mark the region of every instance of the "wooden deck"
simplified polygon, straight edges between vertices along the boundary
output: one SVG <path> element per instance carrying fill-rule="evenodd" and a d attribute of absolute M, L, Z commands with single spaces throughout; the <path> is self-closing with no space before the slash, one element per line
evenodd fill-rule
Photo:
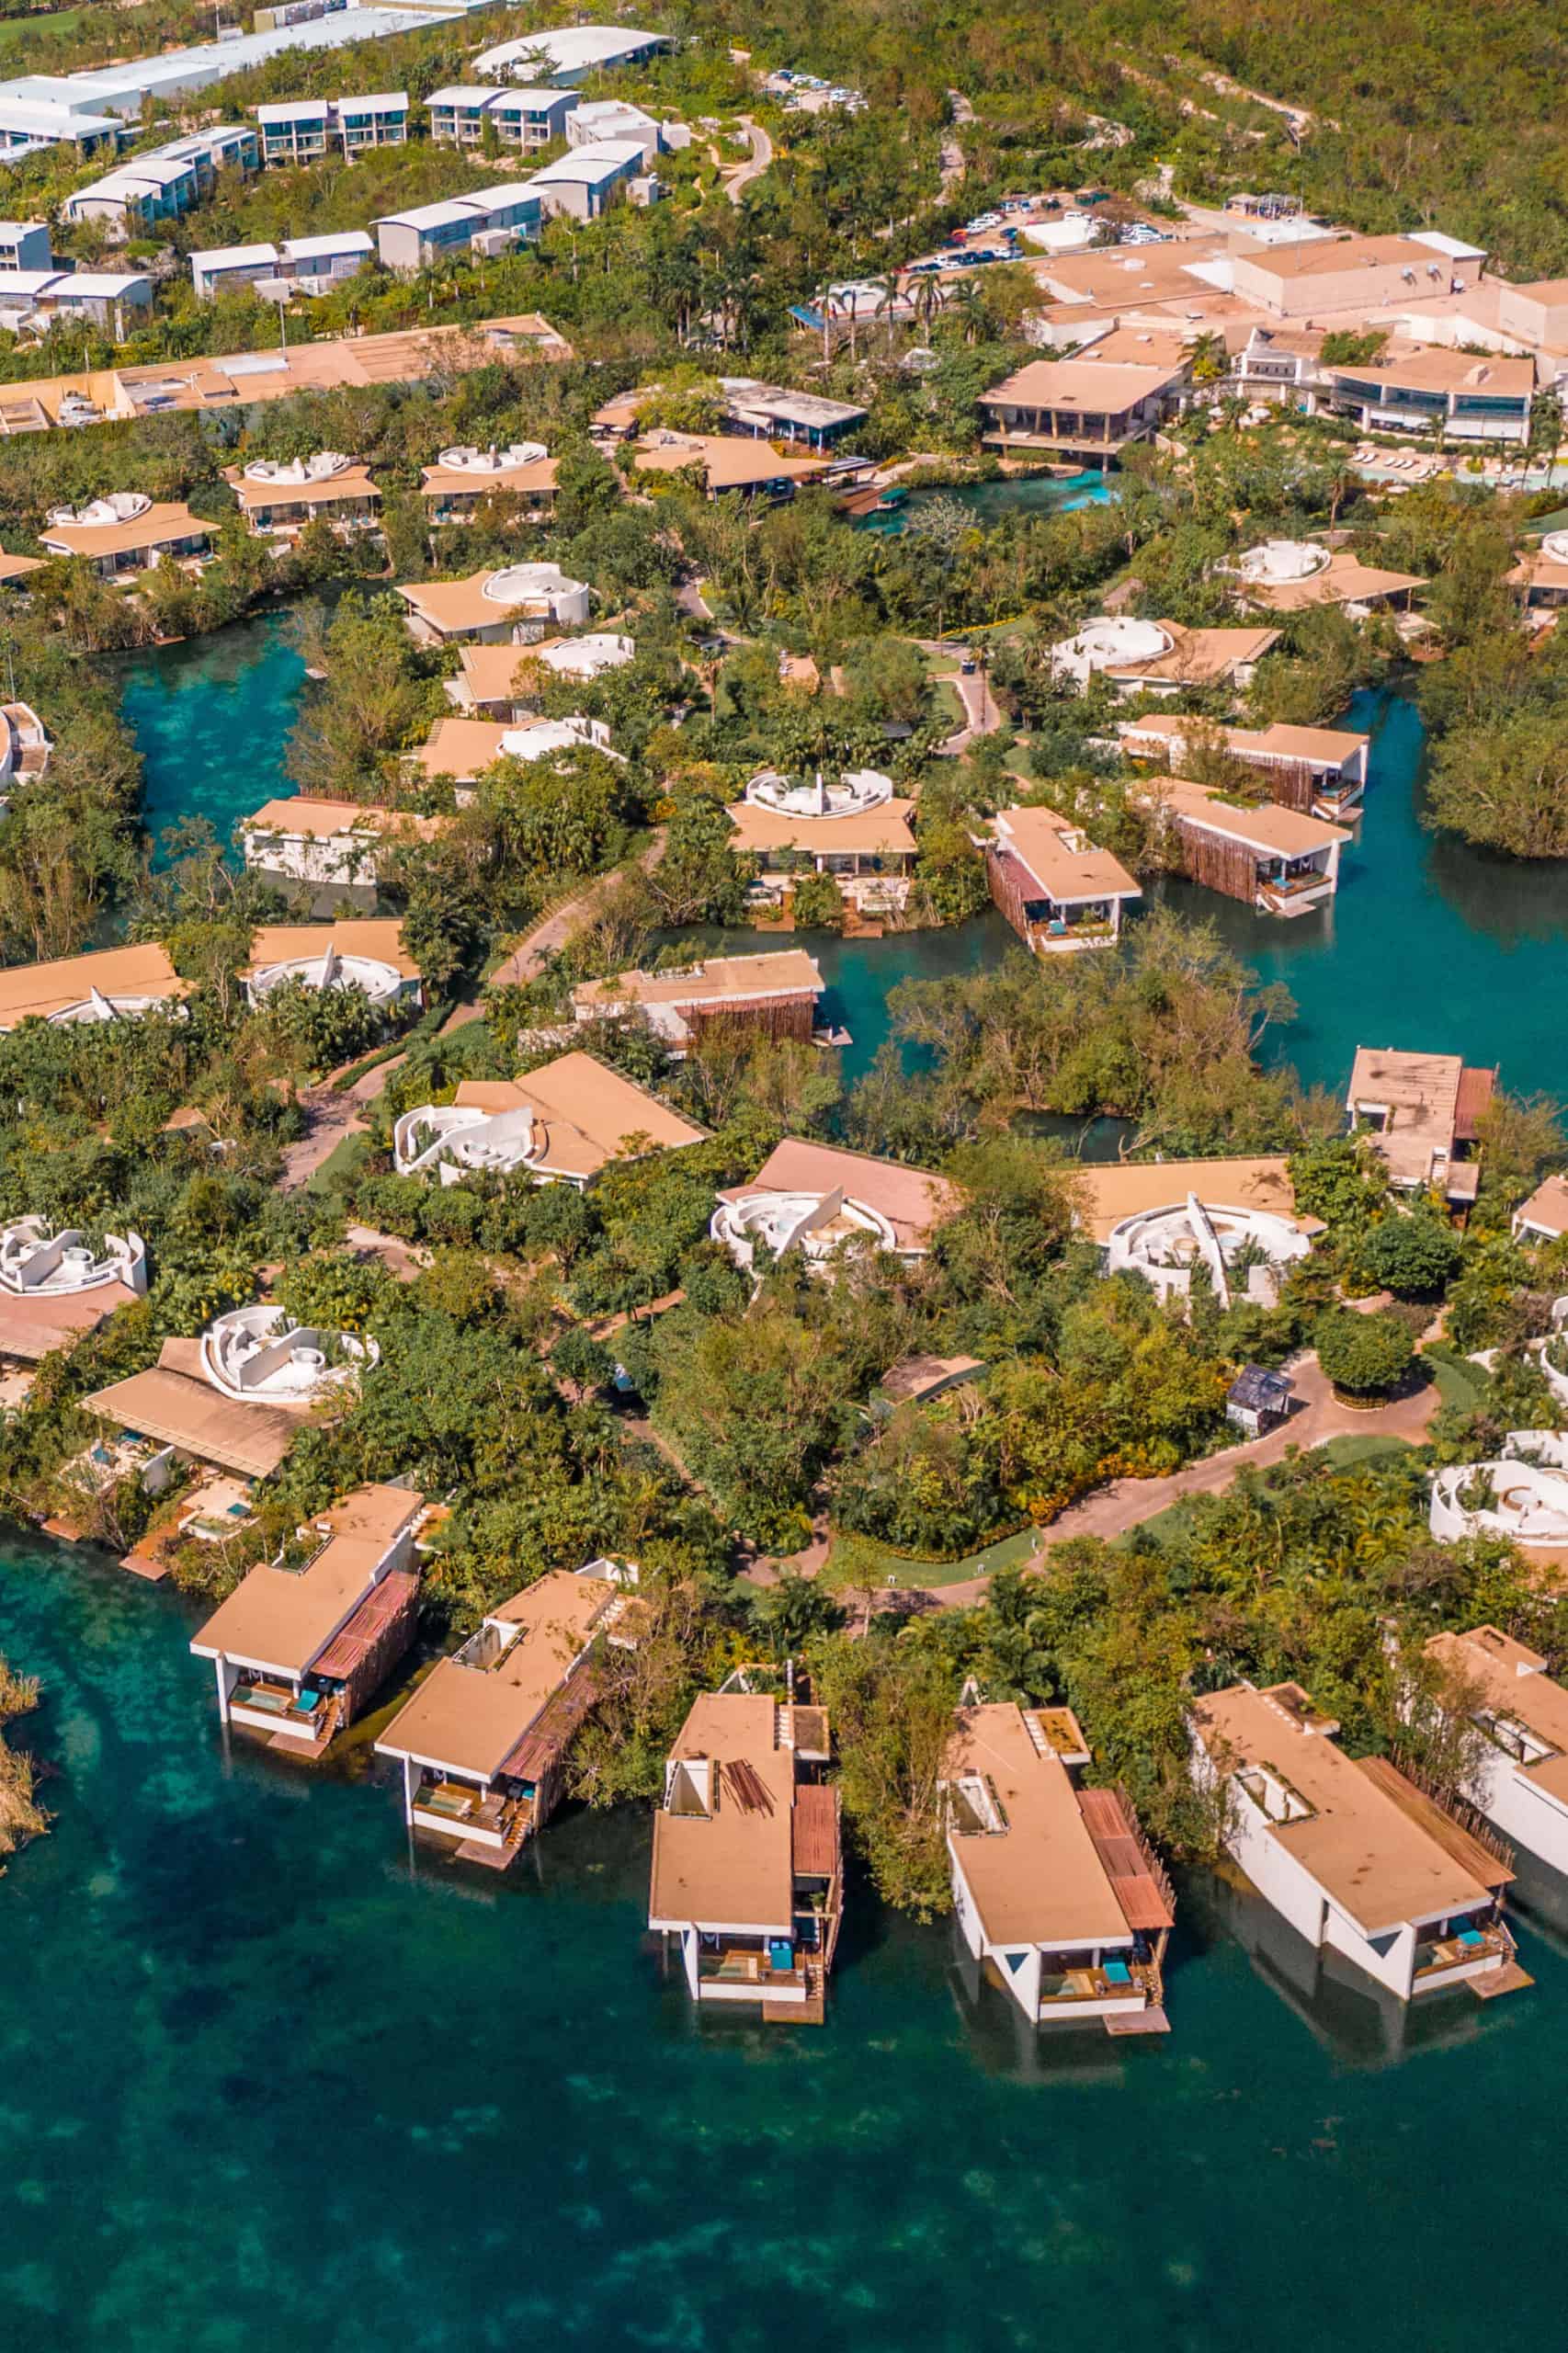
<path fill-rule="evenodd" d="M 1481 2001 L 1489 2001 L 1503 1995 L 1529 1988 L 1536 1981 L 1516 1961 L 1509 1961 L 1499 1970 L 1464 1981 L 1472 1994 Z"/>

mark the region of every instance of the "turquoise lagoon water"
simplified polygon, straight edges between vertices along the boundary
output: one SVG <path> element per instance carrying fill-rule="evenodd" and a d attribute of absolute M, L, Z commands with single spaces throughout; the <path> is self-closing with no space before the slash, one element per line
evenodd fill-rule
<path fill-rule="evenodd" d="M 0 1552 L 0 1649 L 48 1691 L 29 1733 L 57 1822 L 0 1880 L 0 2336 L 9 2353 L 267 2353 L 323 2342 L 340 2353 L 449 2353 L 527 2345 L 775 2353 L 780 2345 L 972 2353 L 1059 2343 L 1193 2353 L 1310 2353 L 1357 2343 L 1416 2353 L 1486 2339 L 1557 2343 L 1562 2292 L 1553 2217 L 1568 2081 L 1568 1957 L 1550 1926 L 1521 1928 L 1535 1990 L 1484 2008 L 1461 1992 L 1399 2030 L 1358 1992 L 1312 1984 L 1310 1959 L 1255 1901 L 1206 1881 L 1186 1890 L 1167 1992 L 1175 2031 L 1159 2042 L 1015 2034 L 1003 1996 L 968 1985 L 946 1927 L 888 1917 L 856 1889 L 824 2029 L 696 2022 L 642 1938 L 650 1826 L 642 1813 L 562 1816 L 507 1884 L 411 1859 L 392 1786 L 310 1775 L 221 1745 L 209 1666 L 189 1657 L 187 1607 L 77 1549 L 14 1533 Z"/>
<path fill-rule="evenodd" d="M 269 799 L 291 795 L 295 788 L 285 773 L 284 757 L 304 677 L 304 662 L 287 640 L 282 615 L 274 614 L 140 656 L 125 670 L 120 709 L 144 760 L 142 826 L 155 844 L 162 830 L 180 819 L 205 817 L 227 847 L 236 823 Z"/>
<path fill-rule="evenodd" d="M 855 528 L 884 535 L 896 534 L 926 505 L 937 499 L 951 501 L 965 508 L 978 524 L 992 526 L 1006 515 L 1040 515 L 1070 510 L 1108 500 L 1115 495 L 1114 488 L 1103 472 L 1087 472 L 1073 476 L 1030 476 L 912 492 L 902 506 L 885 513 L 873 512 L 858 519 Z"/>

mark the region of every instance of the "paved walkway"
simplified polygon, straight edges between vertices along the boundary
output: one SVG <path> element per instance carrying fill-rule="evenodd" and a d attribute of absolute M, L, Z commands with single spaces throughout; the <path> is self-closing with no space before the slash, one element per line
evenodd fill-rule
<path fill-rule="evenodd" d="M 563 946 L 573 928 L 592 908 L 597 898 L 621 876 L 622 869 L 595 877 L 536 924 L 522 938 L 483 985 L 487 988 L 514 984 L 526 985 L 540 975 L 549 961 Z M 443 1026 L 444 1036 L 481 1017 L 483 1007 L 476 999 L 459 1004 Z M 644 872 L 653 867 L 664 851 L 665 828 L 657 827 L 637 861 Z"/>
<path fill-rule="evenodd" d="M 750 136 L 751 156 L 730 175 L 726 181 L 726 193 L 732 205 L 739 205 L 746 188 L 769 168 L 774 159 L 774 149 L 769 134 L 751 118 L 742 116 L 739 120 Z"/>
<path fill-rule="evenodd" d="M 1221 1493 L 1244 1467 L 1265 1467 L 1281 1461 L 1291 1449 L 1310 1449 L 1338 1435 L 1396 1438 L 1421 1444 L 1441 1401 L 1436 1383 L 1374 1411 L 1360 1411 L 1339 1404 L 1313 1354 L 1306 1355 L 1290 1367 L 1298 1407 L 1286 1423 L 1263 1437 L 1205 1458 L 1168 1477 L 1150 1480 L 1122 1479 L 1097 1490 L 1061 1514 L 1043 1529 L 1035 1562 L 1055 1546 L 1085 1535 L 1110 1541 L 1190 1495 Z M 934 1588 L 906 1588 L 926 1593 L 929 1605 L 946 1608 L 970 1605 L 983 1598 L 990 1580 L 981 1578 Z"/>
<path fill-rule="evenodd" d="M 364 1131 L 364 1107 L 379 1098 L 404 1057 L 401 1054 L 375 1066 L 346 1090 L 338 1093 L 328 1081 L 306 1090 L 298 1099 L 308 1122 L 302 1138 L 285 1148 L 280 1189 L 288 1192 L 302 1188 L 347 1134 Z"/>

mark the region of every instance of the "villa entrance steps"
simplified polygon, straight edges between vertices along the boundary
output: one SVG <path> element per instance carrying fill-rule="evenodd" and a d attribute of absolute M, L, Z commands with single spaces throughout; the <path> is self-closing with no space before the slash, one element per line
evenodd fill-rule
<path fill-rule="evenodd" d="M 1528 1988 L 1536 1981 L 1516 1961 L 1509 1961 L 1501 1969 L 1465 1981 L 1471 1992 L 1483 2001 L 1489 2001 L 1506 1994 Z"/>
<path fill-rule="evenodd" d="M 1171 2030 L 1168 2017 L 1162 2006 L 1152 2004 L 1141 2011 L 1106 2017 L 1103 2021 L 1108 2035 L 1114 2037 L 1165 2034 Z"/>

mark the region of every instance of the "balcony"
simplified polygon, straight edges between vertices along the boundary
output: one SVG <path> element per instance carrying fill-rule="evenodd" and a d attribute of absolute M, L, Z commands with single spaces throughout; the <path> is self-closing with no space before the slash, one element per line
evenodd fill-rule
<path fill-rule="evenodd" d="M 1476 1973 L 1480 1969 L 1502 1967 L 1513 1959 L 1516 1949 L 1512 1935 L 1501 1921 L 1463 1927 L 1445 1937 L 1425 1939 L 1416 1945 L 1412 1992 L 1421 1994 Z"/>
<path fill-rule="evenodd" d="M 415 1823 L 441 1834 L 502 1847 L 519 1844 L 527 1832 L 533 1810 L 533 1797 L 510 1795 L 496 1790 L 483 1791 L 470 1783 L 438 1779 L 426 1782 L 415 1793 L 411 1808 Z"/>
<path fill-rule="evenodd" d="M 1145 2006 L 1160 2002 L 1161 1984 L 1158 1971 L 1145 1962 L 1111 1961 L 1098 1965 L 1071 1965 L 1054 1972 L 1045 1966 L 1040 1978 L 1040 2017 L 1042 2022 L 1079 2008 L 1097 2010 L 1108 2004 Z"/>
<path fill-rule="evenodd" d="M 299 1690 L 265 1678 L 237 1684 L 229 1699 L 230 1720 L 258 1729 L 312 1743 L 324 1736 L 334 1707 L 334 1699 L 307 1686 Z"/>

